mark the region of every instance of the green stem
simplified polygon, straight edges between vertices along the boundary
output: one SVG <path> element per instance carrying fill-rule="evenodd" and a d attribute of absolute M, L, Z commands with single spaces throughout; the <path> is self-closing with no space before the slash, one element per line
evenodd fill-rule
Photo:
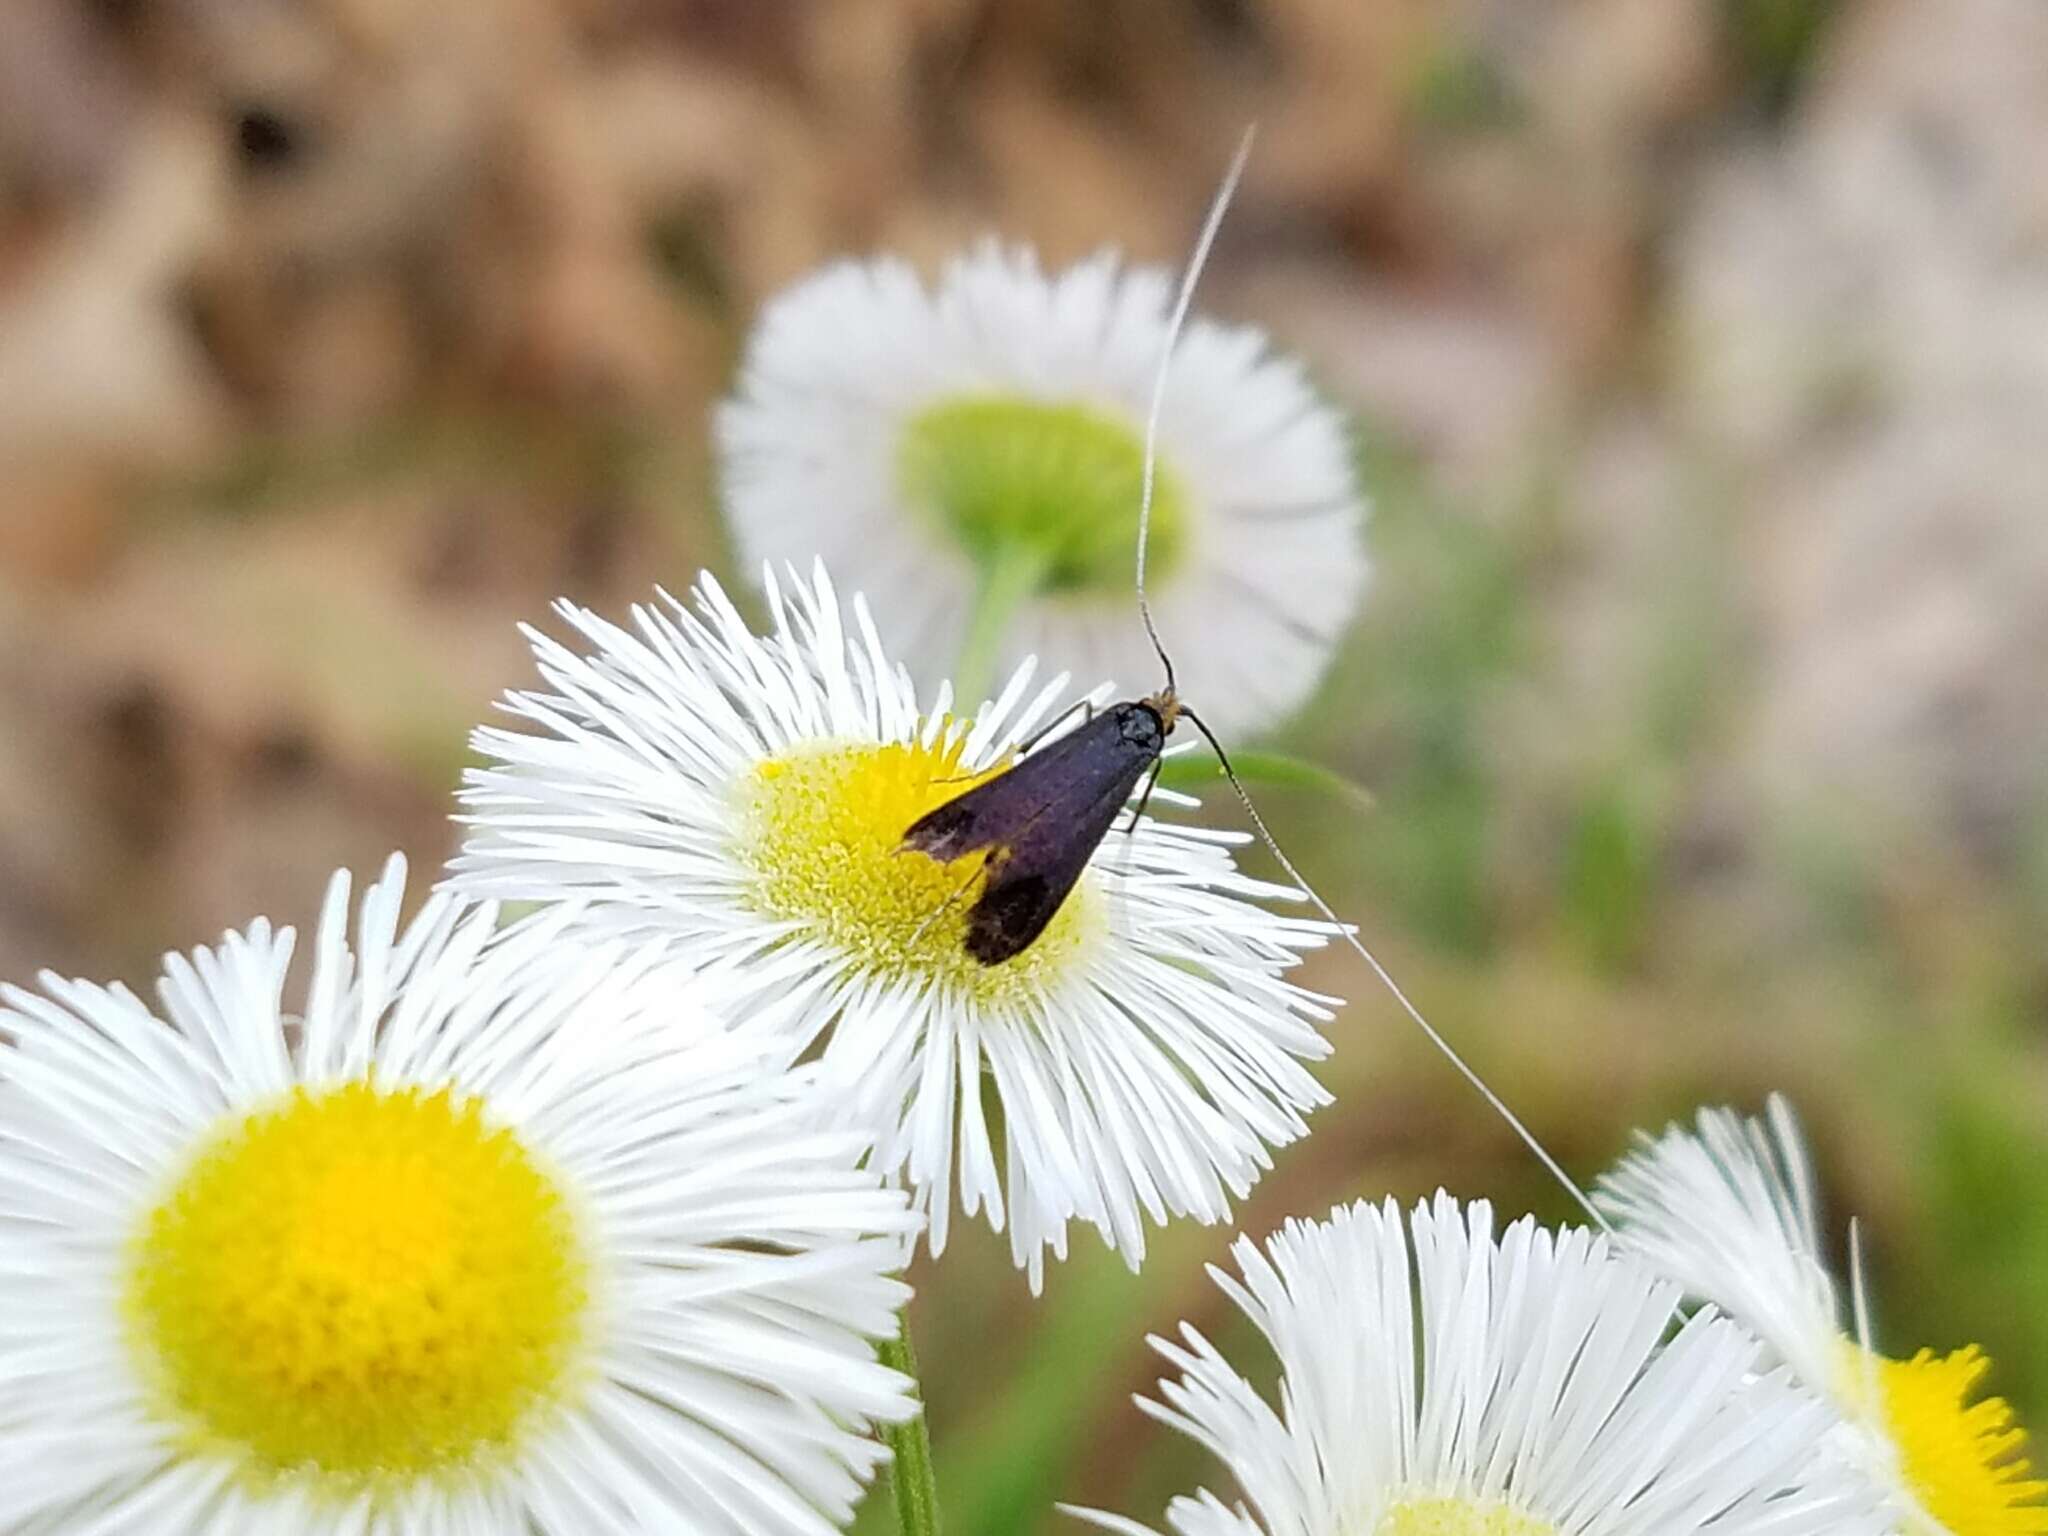
<path fill-rule="evenodd" d="M 999 649 L 1020 606 L 1039 591 L 1049 565 L 1047 553 L 1028 544 L 1013 542 L 998 546 L 983 563 L 974 604 L 954 675 L 956 707 L 964 711 L 974 709 L 988 694 Z"/>
<path fill-rule="evenodd" d="M 879 1351 L 881 1362 L 912 1378 L 920 1408 L 915 1418 L 888 1429 L 887 1438 L 894 1456 L 890 1474 L 898 1515 L 898 1529 L 902 1536 L 937 1536 L 941 1528 L 929 1435 L 922 1394 L 906 1313 L 897 1339 L 883 1343 Z"/>

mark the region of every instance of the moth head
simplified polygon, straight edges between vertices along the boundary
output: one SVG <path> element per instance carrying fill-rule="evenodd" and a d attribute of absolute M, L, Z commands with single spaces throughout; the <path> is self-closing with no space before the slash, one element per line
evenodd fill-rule
<path fill-rule="evenodd" d="M 1148 696 L 1141 701 L 1158 715 L 1163 733 L 1171 735 L 1182 712 L 1182 706 L 1173 687 L 1169 685 L 1155 694 Z"/>

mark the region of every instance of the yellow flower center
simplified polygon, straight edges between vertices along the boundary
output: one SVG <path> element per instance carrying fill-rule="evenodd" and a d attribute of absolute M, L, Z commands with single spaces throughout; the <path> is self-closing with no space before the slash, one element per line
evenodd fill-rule
<path fill-rule="evenodd" d="M 1386 1510 L 1371 1536 L 1557 1536 L 1556 1527 L 1526 1514 L 1504 1501 L 1453 1496 L 1404 1498 Z"/>
<path fill-rule="evenodd" d="M 2048 1532 L 2048 1483 L 2032 1478 L 2022 1451 L 2026 1437 L 2007 1402 L 1996 1397 L 1970 1401 L 1992 1362 L 1974 1344 L 1943 1357 L 1925 1349 L 1906 1362 L 1873 1356 L 1847 1344 L 1841 1378 L 1845 1395 L 1856 1408 L 1868 1414 L 1873 1377 L 1878 1399 L 1876 1414 L 1897 1450 L 1900 1474 L 1921 1510 L 1934 1523 L 1917 1522 L 1915 1530 L 1928 1536 L 1944 1531 L 1953 1536 L 2031 1536 Z"/>
<path fill-rule="evenodd" d="M 1000 766 L 974 774 L 961 767 L 959 747 L 929 748 L 915 743 L 810 745 L 756 764 L 736 785 L 741 827 L 735 852 L 754 873 L 754 904 L 767 916 L 800 922 L 811 937 L 829 943 L 867 974 L 920 977 L 950 984 L 985 1002 L 1039 992 L 1080 947 L 1090 927 L 1085 908 L 1095 899 L 1085 876 L 1038 940 L 1015 958 L 997 966 L 981 965 L 964 949 L 968 913 L 981 892 L 986 854 L 974 853 L 944 865 L 917 851 L 900 851 L 904 833 L 915 820 L 1000 771 Z"/>
<path fill-rule="evenodd" d="M 505 1449 L 536 1407 L 560 1393 L 585 1322 L 587 1265 L 562 1194 L 511 1133 L 485 1124 L 477 1101 L 356 1082 L 328 1091 L 297 1090 L 279 1106 L 250 1115 L 217 1135 L 143 1224 L 133 1246 L 125 1299 L 132 1340 L 167 1410 L 204 1447 L 231 1455 L 258 1474 L 311 1468 L 348 1487 L 401 1482 Z"/>

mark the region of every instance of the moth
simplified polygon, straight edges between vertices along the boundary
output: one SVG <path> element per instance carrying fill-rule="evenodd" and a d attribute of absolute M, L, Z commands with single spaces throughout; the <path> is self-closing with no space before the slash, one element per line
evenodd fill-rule
<path fill-rule="evenodd" d="M 1159 692 L 1138 700 L 1114 703 L 1040 750 L 1029 752 L 1005 771 L 922 816 L 906 830 L 901 847 L 944 863 L 986 850 L 981 893 L 968 913 L 965 946 L 970 957 L 990 967 L 1014 958 L 1043 934 L 1143 778 L 1156 779 L 1166 739 L 1185 710 L 1170 683 Z M 1151 789 L 1150 779 L 1132 821 L 1142 814 Z"/>

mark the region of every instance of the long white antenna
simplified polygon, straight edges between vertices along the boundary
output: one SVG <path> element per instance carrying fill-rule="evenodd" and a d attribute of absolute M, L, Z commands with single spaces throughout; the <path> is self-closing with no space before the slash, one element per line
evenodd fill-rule
<path fill-rule="evenodd" d="M 1217 754 L 1230 783 L 1258 835 L 1291 880 L 1323 918 L 1364 961 L 1399 1006 L 1435 1048 L 1505 1122 L 1543 1166 L 1601 1230 L 1611 1230 L 1609 1223 L 1543 1144 L 1419 1010 L 1378 959 L 1313 888 L 1274 838 L 1250 795 L 1236 775 L 1220 742 L 1197 714 L 1181 706 Z M 1167 691 L 1174 690 L 1173 667 L 1156 627 L 1145 585 L 1150 516 L 1156 475 L 1157 436 L 1171 361 L 1198 282 L 1226 211 L 1242 178 L 1256 134 L 1256 126 L 1247 128 L 1213 201 L 1182 280 L 1155 378 L 1146 422 L 1136 558 L 1137 599 L 1146 631 L 1165 668 Z"/>
<path fill-rule="evenodd" d="M 1230 783 L 1258 835 L 1290 879 L 1322 917 L 1365 962 L 1399 1006 L 1437 1050 L 1505 1122 L 1543 1166 L 1601 1230 L 1612 1231 L 1608 1221 L 1528 1127 L 1422 1013 L 1379 960 L 1306 879 L 1274 838 L 1249 794 L 1232 769 L 1220 743 L 1199 716 L 1183 705 L 1180 712 L 1192 720 L 1218 755 Z"/>
<path fill-rule="evenodd" d="M 1146 419 L 1136 546 L 1136 588 L 1141 617 L 1150 640 L 1165 669 L 1167 692 L 1174 690 L 1174 667 L 1161 640 L 1150 605 L 1146 585 L 1149 527 L 1156 482 L 1157 438 L 1171 362 L 1192 303 L 1193 295 L 1224 217 L 1244 173 L 1257 132 L 1255 124 L 1246 128 L 1223 180 L 1213 200 L 1183 276 L 1169 323 L 1154 381 Z"/>

